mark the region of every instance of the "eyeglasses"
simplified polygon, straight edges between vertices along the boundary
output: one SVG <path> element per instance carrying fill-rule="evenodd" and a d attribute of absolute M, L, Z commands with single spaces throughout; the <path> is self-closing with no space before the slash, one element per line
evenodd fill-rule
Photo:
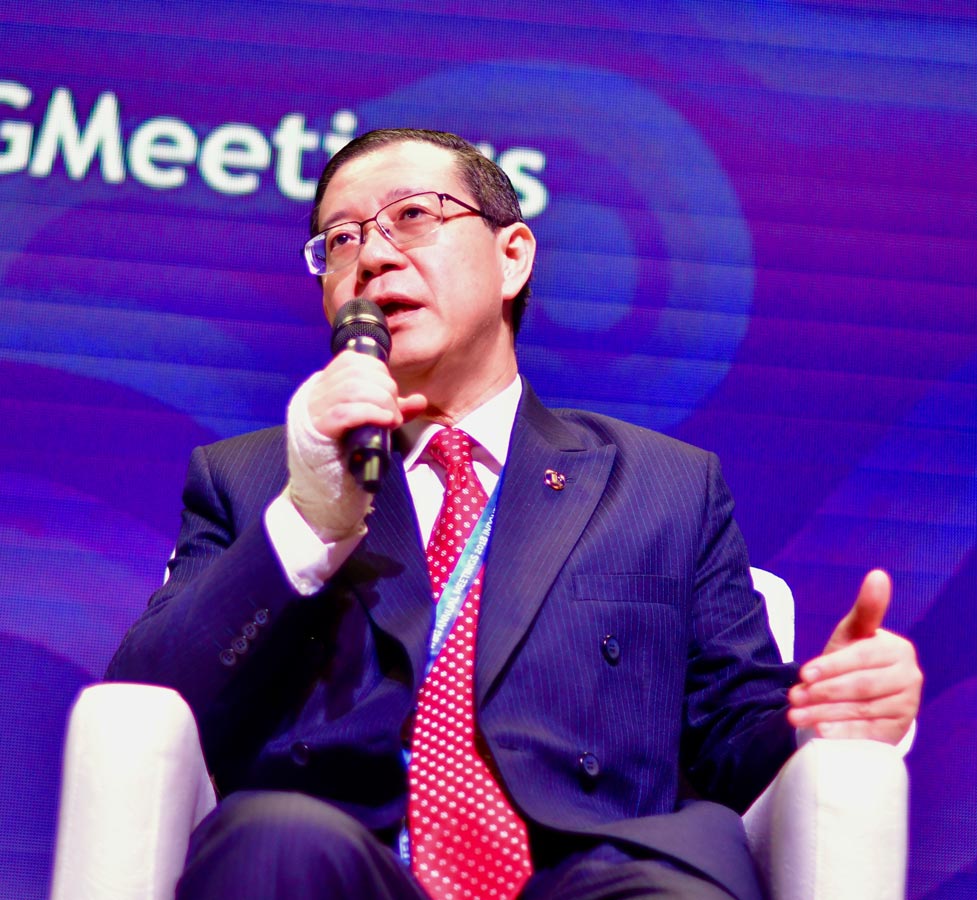
<path fill-rule="evenodd" d="M 360 222 L 352 221 L 331 226 L 304 244 L 304 256 L 311 274 L 322 276 L 336 272 L 353 264 L 358 258 L 365 239 L 365 226 L 374 221 L 383 235 L 398 249 L 436 231 L 445 221 L 444 202 L 449 201 L 482 218 L 488 218 L 482 211 L 446 193 L 424 192 L 399 199 L 381 208 L 374 217 Z"/>

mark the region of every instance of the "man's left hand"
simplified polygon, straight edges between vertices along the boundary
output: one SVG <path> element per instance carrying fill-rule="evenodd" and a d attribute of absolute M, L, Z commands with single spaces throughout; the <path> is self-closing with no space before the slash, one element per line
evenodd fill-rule
<path fill-rule="evenodd" d="M 865 578 L 853 607 L 837 626 L 821 655 L 801 666 L 800 682 L 789 691 L 789 720 L 795 727 L 810 728 L 820 737 L 839 738 L 868 738 L 896 744 L 905 736 L 919 709 L 922 679 L 913 645 L 907 639 L 880 628 L 891 598 L 891 581 L 885 572 L 873 569 Z"/>

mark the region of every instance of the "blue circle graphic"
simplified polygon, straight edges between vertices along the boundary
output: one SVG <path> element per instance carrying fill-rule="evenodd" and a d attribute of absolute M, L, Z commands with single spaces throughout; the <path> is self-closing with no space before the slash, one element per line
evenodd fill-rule
<path fill-rule="evenodd" d="M 650 428 L 669 429 L 685 419 L 722 381 L 747 330 L 754 286 L 753 246 L 740 204 L 726 172 L 694 127 L 677 111 L 643 85 L 621 75 L 593 68 L 520 62 L 492 62 L 444 70 L 357 108 L 360 130 L 406 125 L 447 130 L 501 149 L 526 146 L 546 153 L 545 169 L 535 175 L 546 185 L 550 202 L 531 224 L 540 239 L 540 256 L 534 278 L 534 298 L 520 342 L 522 367 L 545 400 L 612 410 Z"/>

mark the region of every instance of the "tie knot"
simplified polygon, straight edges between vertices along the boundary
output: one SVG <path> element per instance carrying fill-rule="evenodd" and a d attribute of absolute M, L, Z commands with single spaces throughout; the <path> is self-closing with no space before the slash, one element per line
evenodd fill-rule
<path fill-rule="evenodd" d="M 429 451 L 433 459 L 438 463 L 450 474 L 460 471 L 472 469 L 472 438 L 466 433 L 458 429 L 446 428 L 438 432 L 431 440 L 428 446 Z"/>

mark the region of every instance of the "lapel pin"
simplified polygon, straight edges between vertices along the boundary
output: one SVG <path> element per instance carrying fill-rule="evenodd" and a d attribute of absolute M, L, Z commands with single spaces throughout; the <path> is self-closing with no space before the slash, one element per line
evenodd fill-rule
<path fill-rule="evenodd" d="M 547 486 L 556 491 L 562 491 L 566 485 L 566 476 L 552 469 L 547 469 L 544 474 L 544 481 Z"/>

